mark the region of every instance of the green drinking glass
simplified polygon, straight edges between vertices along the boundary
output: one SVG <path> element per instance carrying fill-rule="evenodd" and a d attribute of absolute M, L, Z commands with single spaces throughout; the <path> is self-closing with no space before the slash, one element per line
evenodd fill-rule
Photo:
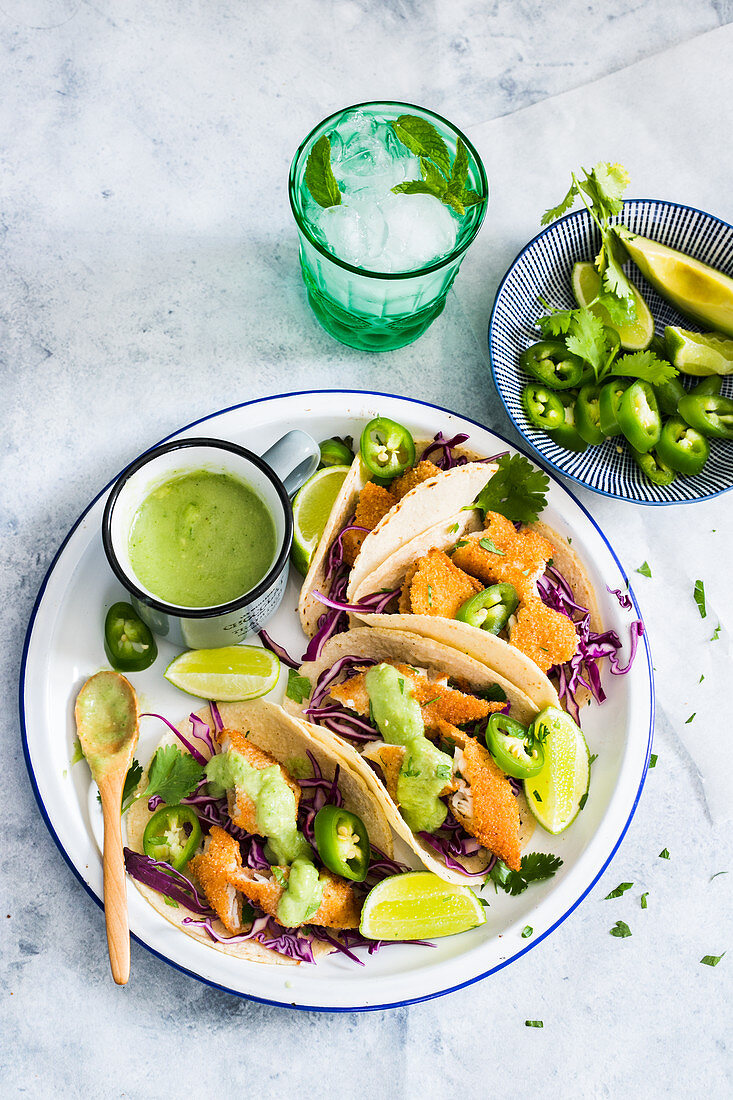
<path fill-rule="evenodd" d="M 446 297 L 465 254 L 484 220 L 489 190 L 485 169 L 473 145 L 456 127 L 438 115 L 418 106 L 397 102 L 373 102 L 351 106 L 326 118 L 305 138 L 294 156 L 289 175 L 289 198 L 299 233 L 301 269 L 310 305 L 323 327 L 340 342 L 361 350 L 384 351 L 403 347 L 418 338 L 444 309 Z"/>

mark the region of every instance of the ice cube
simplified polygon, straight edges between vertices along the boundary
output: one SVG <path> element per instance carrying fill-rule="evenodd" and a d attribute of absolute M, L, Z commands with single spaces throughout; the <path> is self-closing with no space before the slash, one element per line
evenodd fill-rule
<path fill-rule="evenodd" d="M 356 266 L 370 268 L 374 260 L 383 250 L 387 236 L 387 226 L 383 215 L 377 204 L 353 200 L 347 203 L 323 209 L 314 221 L 314 225 L 328 248 L 339 258 Z"/>
<path fill-rule="evenodd" d="M 380 204 L 382 214 L 386 222 L 387 236 L 382 253 L 373 259 L 374 270 L 390 272 L 403 272 L 422 267 L 443 256 L 454 247 L 458 230 L 458 222 L 448 207 L 437 198 L 429 195 L 394 195 L 388 194 Z"/>
<path fill-rule="evenodd" d="M 366 116 L 358 112 L 351 112 L 340 121 L 337 129 L 329 135 L 332 143 L 332 168 L 340 188 L 344 194 L 374 195 L 388 193 L 392 187 L 408 178 L 419 178 L 419 163 L 396 138 L 392 129 L 388 124 Z"/>

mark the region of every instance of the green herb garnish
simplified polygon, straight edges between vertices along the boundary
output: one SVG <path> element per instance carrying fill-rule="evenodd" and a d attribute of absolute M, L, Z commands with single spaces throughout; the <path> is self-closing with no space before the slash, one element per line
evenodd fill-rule
<path fill-rule="evenodd" d="M 694 599 L 698 607 L 700 614 L 703 619 L 706 617 L 706 606 L 704 582 L 699 579 L 695 581 L 694 592 Z"/>
<path fill-rule="evenodd" d="M 723 875 L 729 873 L 726 870 L 718 872 L 711 877 L 710 881 L 714 881 L 712 880 L 720 875 Z"/>
<path fill-rule="evenodd" d="M 649 769 L 656 767 L 658 756 L 657 754 L 650 754 Z"/>
<path fill-rule="evenodd" d="M 144 791 L 130 799 L 129 795 L 136 787 L 142 774 L 141 767 L 134 785 L 129 773 L 124 786 L 128 791 L 128 804 L 125 809 L 142 798 L 150 798 L 155 794 L 168 805 L 175 805 L 194 791 L 204 774 L 204 766 L 200 764 L 188 753 L 184 753 L 175 745 L 159 747 L 152 760 L 148 774 L 148 784 Z M 132 762 L 131 772 L 136 762 Z M 131 785 L 128 790 L 128 779 Z"/>
<path fill-rule="evenodd" d="M 700 961 L 701 963 L 712 967 L 717 966 L 726 953 L 727 952 L 723 952 L 720 956 L 707 955 L 703 956 Z"/>
<path fill-rule="evenodd" d="M 533 933 L 533 929 L 532 926 L 526 925 L 522 930 L 521 934 L 521 938 L 526 939 L 531 937 Z"/>
<path fill-rule="evenodd" d="M 552 854 L 535 852 L 522 857 L 520 871 L 512 871 L 499 859 L 490 873 L 491 880 L 512 896 L 516 896 L 524 891 L 530 883 L 542 881 L 553 877 L 563 863 L 562 859 Z"/>
<path fill-rule="evenodd" d="M 696 712 L 694 712 L 688 718 L 685 723 L 686 724 L 690 724 L 694 719 L 696 715 Z"/>
<path fill-rule="evenodd" d="M 608 894 L 604 900 L 611 900 L 622 896 L 625 892 L 633 887 L 633 883 L 629 882 L 623 882 Z"/>
<path fill-rule="evenodd" d="M 667 860 L 671 857 L 667 848 L 664 848 L 659 854 L 659 858 L 667 859 Z"/>
<path fill-rule="evenodd" d="M 718 640 L 720 636 L 721 626 L 719 622 L 710 638 L 710 641 Z"/>
<path fill-rule="evenodd" d="M 408 778 L 418 777 L 421 774 L 420 769 L 415 769 L 413 766 L 413 759 L 410 755 L 406 764 L 401 769 L 401 774 Z"/>
<path fill-rule="evenodd" d="M 312 197 L 318 205 L 324 208 L 340 205 L 342 200 L 341 193 L 331 167 L 331 148 L 329 138 L 323 134 L 313 146 L 308 157 L 305 172 L 305 182 Z"/>
<path fill-rule="evenodd" d="M 295 702 L 300 703 L 311 695 L 311 684 L 308 678 L 300 675 L 295 669 L 288 669 L 288 681 L 286 689 L 286 696 Z"/>
<path fill-rule="evenodd" d="M 543 1020 L 525 1020 L 525 1026 L 533 1028 L 543 1028 Z"/>
<path fill-rule="evenodd" d="M 636 569 L 636 572 L 647 577 L 652 578 L 652 573 L 650 567 L 647 561 L 644 561 L 641 566 Z"/>
<path fill-rule="evenodd" d="M 620 938 L 626 938 L 632 935 L 630 928 L 625 922 L 618 920 L 613 928 L 609 930 L 612 936 Z"/>
<path fill-rule="evenodd" d="M 272 875 L 276 882 L 281 886 L 286 888 L 287 882 L 285 874 L 279 866 L 272 866 L 271 869 Z"/>
<path fill-rule="evenodd" d="M 460 215 L 464 214 L 466 208 L 480 203 L 482 199 L 476 192 L 467 187 L 469 162 L 465 143 L 458 136 L 455 156 L 452 161 L 445 142 L 435 127 L 425 119 L 411 115 L 403 115 L 390 123 L 398 139 L 415 155 L 420 158 L 421 179 L 402 182 L 391 189 L 394 194 L 428 194 L 437 198 Z"/>
<path fill-rule="evenodd" d="M 142 777 L 143 769 L 140 763 L 135 759 L 133 759 L 126 776 L 123 788 L 121 806 L 121 813 L 125 812 L 134 799 L 134 793 Z"/>
<path fill-rule="evenodd" d="M 647 902 L 648 892 L 644 892 L 641 896 L 640 903 L 642 909 L 647 909 Z"/>
<path fill-rule="evenodd" d="M 506 556 L 505 552 L 497 548 L 492 540 L 487 537 L 479 539 L 479 546 L 489 552 L 502 556 Z"/>
<path fill-rule="evenodd" d="M 519 454 L 511 456 L 504 454 L 498 460 L 498 468 L 475 499 L 474 504 L 484 515 L 490 511 L 499 513 L 514 522 L 531 523 L 535 522 L 547 504 L 546 494 L 549 487 L 549 477 L 539 470 L 535 469 L 525 457 Z"/>

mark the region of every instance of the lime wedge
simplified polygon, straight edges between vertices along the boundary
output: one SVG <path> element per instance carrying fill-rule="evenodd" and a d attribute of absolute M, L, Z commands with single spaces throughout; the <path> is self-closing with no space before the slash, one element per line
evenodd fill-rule
<path fill-rule="evenodd" d="M 733 340 L 720 333 L 696 333 L 674 326 L 666 326 L 665 331 L 665 345 L 672 364 L 685 373 L 696 376 L 725 375 L 733 373 Z"/>
<path fill-rule="evenodd" d="M 728 336 L 733 336 L 733 279 L 700 261 L 659 243 L 633 233 L 620 225 L 617 231 L 631 258 L 644 276 L 654 288 L 683 314 Z"/>
<path fill-rule="evenodd" d="M 309 564 L 333 507 L 335 501 L 350 467 L 345 465 L 340 465 L 325 468 L 316 472 L 301 488 L 296 495 L 293 502 L 294 534 L 291 559 L 296 568 L 304 576 L 307 572 Z"/>
<path fill-rule="evenodd" d="M 629 351 L 643 350 L 648 347 L 654 334 L 654 320 L 645 301 L 638 290 L 634 287 L 634 300 L 636 308 L 636 320 L 626 325 L 617 325 L 612 322 L 606 308 L 599 304 L 590 306 L 591 312 L 599 318 L 604 325 L 618 332 L 622 348 Z M 574 297 L 580 307 L 586 307 L 597 296 L 600 286 L 600 276 L 593 263 L 585 261 L 574 263 L 571 280 Z"/>
<path fill-rule="evenodd" d="M 185 652 L 171 662 L 165 670 L 164 677 L 172 684 L 189 694 L 203 699 L 223 701 L 238 701 L 255 698 L 264 695 L 274 687 L 278 679 L 280 667 L 279 659 L 274 653 L 259 647 L 238 645 L 211 649 L 192 650 Z"/>
<path fill-rule="evenodd" d="M 486 919 L 484 908 L 474 893 L 468 887 L 447 883 L 429 871 L 417 871 L 396 875 L 385 879 L 372 889 L 365 900 L 361 915 L 360 932 L 367 938 L 382 940 L 432 939 L 456 934 L 485 923 Z"/>
<path fill-rule="evenodd" d="M 524 791 L 532 813 L 544 829 L 553 834 L 563 832 L 576 817 L 589 787 L 590 773 L 589 751 L 581 730 L 566 712 L 549 706 L 535 718 L 534 729 L 540 737 L 545 736 L 543 743 L 545 758 L 544 766 L 538 775 L 524 781 Z"/>

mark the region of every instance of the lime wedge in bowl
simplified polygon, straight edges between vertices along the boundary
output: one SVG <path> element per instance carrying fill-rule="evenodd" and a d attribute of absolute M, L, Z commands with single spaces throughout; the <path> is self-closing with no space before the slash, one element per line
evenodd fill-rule
<path fill-rule="evenodd" d="M 588 791 L 590 778 L 590 760 L 588 748 L 583 733 L 566 712 L 549 706 L 534 719 L 535 734 L 543 745 L 545 760 L 542 770 L 533 778 L 524 780 L 524 792 L 531 810 L 540 825 L 553 835 L 563 832 L 575 819 L 581 808 Z"/>
<path fill-rule="evenodd" d="M 667 352 L 673 365 L 683 372 L 694 376 L 727 375 L 733 373 L 733 339 L 718 333 L 698 333 L 689 331 L 676 326 L 666 326 L 665 331 L 665 343 Z"/>
<path fill-rule="evenodd" d="M 654 335 L 654 320 L 648 307 L 638 289 L 634 287 L 634 300 L 636 308 L 636 320 L 624 325 L 613 324 L 606 308 L 599 303 L 590 306 L 590 310 L 608 327 L 617 332 L 623 349 L 629 351 L 643 350 L 648 347 Z M 600 287 L 600 276 L 593 263 L 586 261 L 579 261 L 574 264 L 571 281 L 574 296 L 579 307 L 587 307 L 597 295 Z"/>
<path fill-rule="evenodd" d="M 665 245 L 632 232 L 620 225 L 617 230 L 630 257 L 650 284 L 667 300 L 683 314 L 728 336 L 733 336 L 733 278 L 698 260 Z"/>
<path fill-rule="evenodd" d="M 464 932 L 486 922 L 485 910 L 476 896 L 468 887 L 445 882 L 436 875 L 427 871 L 415 871 L 392 876 L 383 880 L 374 887 L 365 900 L 361 915 L 360 932 L 367 938 L 379 940 L 432 939 Z"/>
<path fill-rule="evenodd" d="M 223 701 L 239 701 L 256 698 L 266 694 L 274 687 L 278 679 L 280 668 L 279 658 L 273 653 L 260 647 L 239 645 L 218 648 L 193 650 L 185 652 L 173 660 L 165 670 L 164 676 L 170 683 L 189 694 L 203 699 Z"/>
<path fill-rule="evenodd" d="M 344 465 L 327 467 L 318 471 L 303 485 L 294 498 L 293 505 L 294 532 L 291 559 L 295 567 L 304 576 L 307 572 L 309 564 L 330 515 L 336 498 L 350 467 Z"/>

